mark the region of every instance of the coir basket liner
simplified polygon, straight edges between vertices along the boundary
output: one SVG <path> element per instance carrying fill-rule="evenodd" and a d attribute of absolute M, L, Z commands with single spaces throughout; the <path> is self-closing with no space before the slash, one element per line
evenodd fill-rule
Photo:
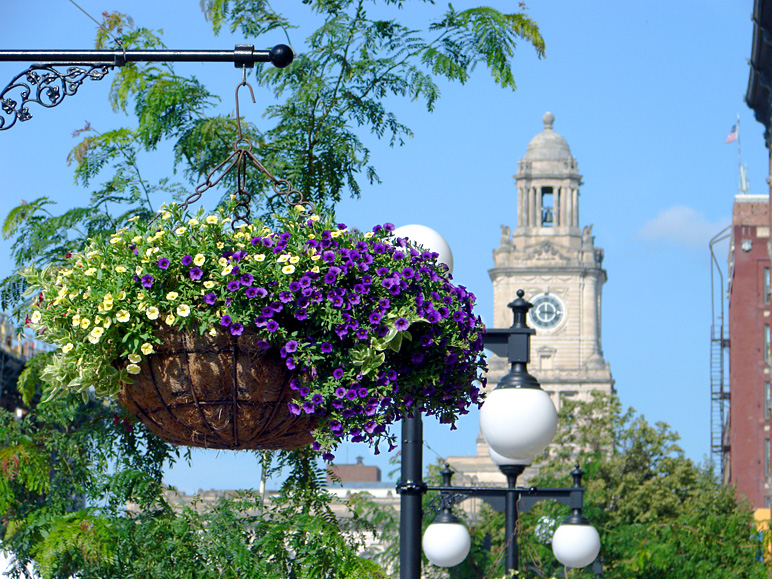
<path fill-rule="evenodd" d="M 292 416 L 286 404 L 291 401 L 293 391 L 288 384 L 291 377 L 281 359 L 273 352 L 264 350 L 257 346 L 254 336 L 246 332 L 240 336 L 233 336 L 226 330 L 219 330 L 213 335 L 163 327 L 157 332 L 162 341 L 140 365 L 141 372 L 133 377 L 133 384 L 124 384 L 119 395 L 120 402 L 149 429 L 163 439 L 174 444 L 217 449 L 292 449 L 311 443 L 313 422 L 305 416 Z"/>

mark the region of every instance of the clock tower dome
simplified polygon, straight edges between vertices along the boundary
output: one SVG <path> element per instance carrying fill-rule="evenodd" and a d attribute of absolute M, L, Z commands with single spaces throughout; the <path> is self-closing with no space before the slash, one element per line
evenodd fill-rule
<path fill-rule="evenodd" d="M 602 288 L 608 276 L 602 266 L 604 250 L 595 247 L 592 226 L 579 227 L 579 189 L 583 180 L 565 139 L 553 130 L 554 116 L 548 112 L 543 116 L 544 130 L 532 139 L 515 175 L 517 191 L 517 226 L 513 231 L 503 224 L 500 246 L 493 251 L 494 267 L 489 272 L 493 285 L 494 299 L 493 327 L 504 328 L 512 325 L 512 312 L 506 305 L 515 298 L 517 289 L 524 289 L 526 299 L 534 304 L 529 314 L 529 324 L 537 331 L 531 342 L 531 360 L 529 370 L 552 396 L 557 409 L 565 397 L 589 398 L 592 391 L 612 392 L 614 383 L 601 346 L 601 306 Z M 489 361 L 489 382 L 494 384 L 509 370 L 505 359 L 492 357 Z"/>

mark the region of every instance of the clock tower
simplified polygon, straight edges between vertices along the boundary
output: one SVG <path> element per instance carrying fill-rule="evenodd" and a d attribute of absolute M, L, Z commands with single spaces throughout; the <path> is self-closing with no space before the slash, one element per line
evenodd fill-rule
<path fill-rule="evenodd" d="M 601 306 L 602 288 L 608 276 L 602 267 L 603 250 L 595 247 L 592 226 L 579 227 L 579 189 L 582 183 L 577 164 L 565 139 L 553 130 L 554 116 L 548 112 L 543 116 L 544 130 L 532 139 L 515 175 L 517 191 L 517 226 L 513 231 L 503 224 L 500 246 L 493 251 L 494 267 L 489 270 L 494 292 L 494 328 L 504 328 L 512 325 L 512 312 L 506 305 L 515 298 L 517 289 L 524 289 L 526 299 L 533 303 L 528 322 L 537 332 L 532 338 L 530 371 L 552 397 L 557 409 L 565 397 L 589 398 L 592 391 L 612 392 L 614 383 L 601 346 Z M 489 382 L 496 383 L 508 370 L 507 360 L 492 358 L 490 362 Z"/>

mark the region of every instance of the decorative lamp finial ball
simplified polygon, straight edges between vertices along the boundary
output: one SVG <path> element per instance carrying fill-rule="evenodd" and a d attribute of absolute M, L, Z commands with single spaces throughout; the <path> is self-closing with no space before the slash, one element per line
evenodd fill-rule
<path fill-rule="evenodd" d="M 543 117 L 544 126 L 545 130 L 552 130 L 554 121 L 554 115 L 550 112 L 546 112 Z"/>
<path fill-rule="evenodd" d="M 518 289 L 516 293 L 517 297 L 522 299 L 524 297 L 525 293 L 523 289 Z"/>
<path fill-rule="evenodd" d="M 450 274 L 452 274 L 454 264 L 453 255 L 449 245 L 445 239 L 436 231 L 426 226 L 417 224 L 412 224 L 397 227 L 392 234 L 396 237 L 406 238 L 410 241 L 418 244 L 422 246 L 427 250 L 438 254 L 437 261 L 446 265 Z"/>
<path fill-rule="evenodd" d="M 289 46 L 282 44 L 278 44 L 272 48 L 270 52 L 271 62 L 276 68 L 285 68 L 293 62 L 294 58 L 294 53 Z"/>

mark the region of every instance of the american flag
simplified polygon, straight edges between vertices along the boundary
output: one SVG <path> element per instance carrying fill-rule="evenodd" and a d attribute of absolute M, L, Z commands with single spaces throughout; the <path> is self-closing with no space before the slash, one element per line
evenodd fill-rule
<path fill-rule="evenodd" d="M 737 124 L 733 125 L 726 139 L 725 143 L 729 143 L 734 142 L 737 140 Z"/>

